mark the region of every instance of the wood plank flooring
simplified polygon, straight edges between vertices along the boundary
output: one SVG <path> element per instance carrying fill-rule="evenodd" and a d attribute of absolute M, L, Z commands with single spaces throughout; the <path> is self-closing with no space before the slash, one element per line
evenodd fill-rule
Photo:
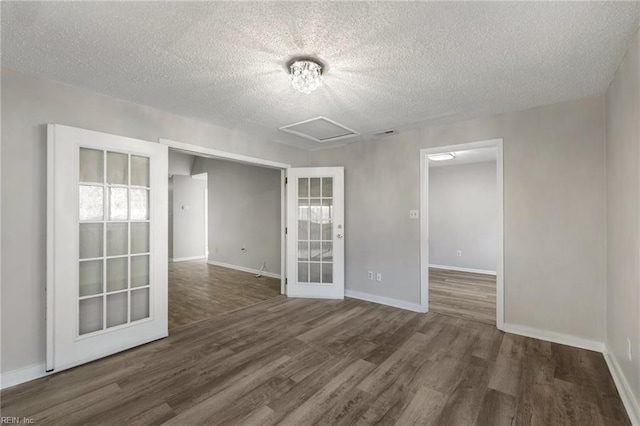
<path fill-rule="evenodd" d="M 435 312 L 456 317 L 496 325 L 496 277 L 491 275 L 463 272 L 441 269 L 429 268 L 429 310 Z"/>
<path fill-rule="evenodd" d="M 200 425 L 367 425 L 371 424 L 422 425 L 624 425 L 630 424 L 601 354 L 500 332 L 493 326 L 434 313 L 421 314 L 353 299 L 341 301 L 277 298 L 174 329 L 167 338 L 95 362 L 5 390 L 1 394 L 2 416 L 25 416 L 42 425 Z"/>
<path fill-rule="evenodd" d="M 189 261 L 185 262 L 169 262 L 169 325 L 170 329 L 258 303 L 280 295 L 280 279 L 265 277 L 256 278 L 254 274 L 207 264 L 205 261 Z"/>

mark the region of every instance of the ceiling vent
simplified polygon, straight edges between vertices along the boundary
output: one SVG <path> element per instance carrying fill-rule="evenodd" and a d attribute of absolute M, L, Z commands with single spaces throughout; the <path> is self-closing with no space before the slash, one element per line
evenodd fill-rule
<path fill-rule="evenodd" d="M 381 137 L 398 134 L 398 132 L 394 129 L 388 129 L 390 130 L 386 130 L 373 133 L 373 136 L 376 137 Z"/>
<path fill-rule="evenodd" d="M 319 143 L 323 143 L 353 137 L 360 134 L 347 127 L 336 122 L 323 117 L 318 117 L 312 119 L 281 127 L 280 130 L 289 133 L 312 140 Z"/>

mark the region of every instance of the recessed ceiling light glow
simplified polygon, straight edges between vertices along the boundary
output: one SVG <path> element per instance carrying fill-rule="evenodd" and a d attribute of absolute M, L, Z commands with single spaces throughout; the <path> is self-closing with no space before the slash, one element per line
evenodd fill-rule
<path fill-rule="evenodd" d="M 441 153 L 437 154 L 434 154 L 428 155 L 429 160 L 434 161 L 443 161 L 450 160 L 456 158 L 455 154 L 453 153 Z"/>
<path fill-rule="evenodd" d="M 314 61 L 306 60 L 299 60 L 294 62 L 290 66 L 290 75 L 293 87 L 302 92 L 308 94 L 317 89 L 322 84 L 322 66 Z"/>

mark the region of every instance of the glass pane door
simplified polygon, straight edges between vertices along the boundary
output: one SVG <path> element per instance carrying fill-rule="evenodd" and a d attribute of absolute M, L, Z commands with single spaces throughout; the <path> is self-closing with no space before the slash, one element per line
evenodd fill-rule
<path fill-rule="evenodd" d="M 333 284 L 333 222 L 332 218 L 333 202 L 333 177 L 304 177 L 298 179 L 298 205 L 297 218 L 298 230 L 297 234 L 298 240 L 298 283 Z"/>
<path fill-rule="evenodd" d="M 123 327 L 150 317 L 150 228 L 151 224 L 150 209 L 151 188 L 150 183 L 150 159 L 140 155 L 79 147 L 78 210 L 79 226 L 78 241 L 78 336 L 94 335 L 115 327 Z"/>

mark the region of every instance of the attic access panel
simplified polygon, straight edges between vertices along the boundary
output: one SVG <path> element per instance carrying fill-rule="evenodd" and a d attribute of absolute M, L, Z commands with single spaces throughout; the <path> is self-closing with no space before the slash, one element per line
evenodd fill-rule
<path fill-rule="evenodd" d="M 345 126 L 324 117 L 319 117 L 285 126 L 279 128 L 279 130 L 309 139 L 319 143 L 323 143 L 353 137 L 359 135 L 359 133 Z"/>

